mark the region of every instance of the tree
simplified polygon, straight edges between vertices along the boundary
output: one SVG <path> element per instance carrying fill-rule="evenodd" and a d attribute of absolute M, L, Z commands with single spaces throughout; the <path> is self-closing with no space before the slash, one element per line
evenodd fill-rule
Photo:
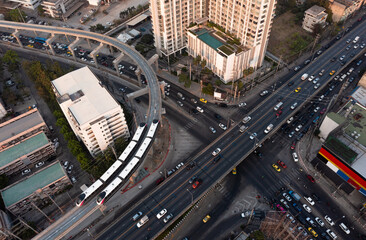
<path fill-rule="evenodd" d="M 24 12 L 17 8 L 18 9 L 13 9 L 9 11 L 9 16 L 11 20 L 11 21 L 18 22 L 24 22 L 25 17 L 26 19 L 26 14 Z"/>
<path fill-rule="evenodd" d="M 201 67 L 204 68 L 205 67 L 207 63 L 205 59 L 204 58 L 201 62 Z"/>
<path fill-rule="evenodd" d="M 179 80 L 179 82 L 183 83 L 187 81 L 185 80 L 189 77 L 184 73 L 183 73 L 178 76 Z"/>
<path fill-rule="evenodd" d="M 91 161 L 90 160 L 86 155 L 84 152 L 83 153 L 79 153 L 76 157 L 78 162 L 79 162 L 82 169 L 85 170 L 89 169 Z"/>
<path fill-rule="evenodd" d="M 322 24 L 316 23 L 318 24 L 314 24 L 313 29 L 313 33 L 311 34 L 315 37 L 317 34 L 321 35 L 323 31 L 323 28 Z"/>
<path fill-rule="evenodd" d="M 147 44 L 152 44 L 154 43 L 154 39 L 153 35 L 149 34 L 144 34 L 141 38 L 140 42 Z"/>
<path fill-rule="evenodd" d="M 57 118 L 64 118 L 64 113 L 63 115 L 62 111 L 58 110 L 55 110 L 53 113 L 54 117 L 55 115 L 55 118 L 59 119 Z"/>
<path fill-rule="evenodd" d="M 38 14 L 42 17 L 46 16 L 45 15 L 44 12 L 46 11 L 44 10 L 42 5 L 39 5 L 37 8 Z"/>
<path fill-rule="evenodd" d="M 214 91 L 214 89 L 211 83 L 210 82 L 207 86 L 202 88 L 202 93 L 206 94 L 213 95 Z"/>
<path fill-rule="evenodd" d="M 15 51 L 11 50 L 7 50 L 2 59 L 4 63 L 8 64 L 8 65 L 12 63 L 15 64 L 19 64 L 19 58 L 18 54 Z"/>
<path fill-rule="evenodd" d="M 67 122 L 66 118 L 62 117 L 60 118 L 58 118 L 56 122 L 56 125 L 60 127 L 65 126 L 69 126 L 68 122 Z"/>
<path fill-rule="evenodd" d="M 124 151 L 128 144 L 124 138 L 122 137 L 119 138 L 114 141 L 115 150 L 118 156 Z"/>
<path fill-rule="evenodd" d="M 215 83 L 216 86 L 220 86 L 222 83 L 222 81 L 218 80 L 216 80 Z"/>
<path fill-rule="evenodd" d="M 69 148 L 71 153 L 75 156 L 76 156 L 81 153 L 83 152 L 83 150 L 80 144 L 77 140 L 70 140 L 68 143 L 68 148 Z"/>
<path fill-rule="evenodd" d="M 104 26 L 101 24 L 97 24 L 96 27 L 96 31 L 104 31 L 105 30 L 105 26 Z"/>

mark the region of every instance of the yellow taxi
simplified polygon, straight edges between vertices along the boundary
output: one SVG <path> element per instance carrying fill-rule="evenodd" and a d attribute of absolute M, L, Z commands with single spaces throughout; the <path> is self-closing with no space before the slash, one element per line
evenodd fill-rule
<path fill-rule="evenodd" d="M 282 171 L 280 170 L 282 169 L 278 168 L 280 167 L 275 164 L 272 164 L 272 167 L 278 172 Z"/>
<path fill-rule="evenodd" d="M 332 76 L 333 74 L 334 76 L 335 71 L 336 70 L 333 70 L 328 74 Z"/>
<path fill-rule="evenodd" d="M 210 215 L 207 215 L 203 220 L 204 223 L 207 223 L 210 219 L 211 218 Z"/>
<path fill-rule="evenodd" d="M 300 92 L 301 91 L 301 87 L 299 87 L 295 89 L 295 92 Z"/>
<path fill-rule="evenodd" d="M 26 46 L 32 48 L 33 48 L 33 45 L 29 44 L 29 45 Z"/>
<path fill-rule="evenodd" d="M 314 237 L 318 237 L 318 235 L 315 231 L 315 230 L 310 227 L 309 226 L 308 230 Z"/>
<path fill-rule="evenodd" d="M 232 174 L 235 175 L 237 174 L 237 171 L 235 166 L 232 170 Z"/>
<path fill-rule="evenodd" d="M 203 98 L 200 98 L 200 101 L 204 103 L 207 103 L 207 100 Z"/>

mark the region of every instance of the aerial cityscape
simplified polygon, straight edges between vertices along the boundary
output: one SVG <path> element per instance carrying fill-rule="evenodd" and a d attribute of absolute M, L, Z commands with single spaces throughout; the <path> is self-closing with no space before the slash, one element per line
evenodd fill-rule
<path fill-rule="evenodd" d="M 0 239 L 69 240 L 138 240 L 142 239 L 173 240 L 251 239 L 260 240 L 313 240 L 317 239 L 366 240 L 366 0 L 44 0 L 0 0 Z"/>

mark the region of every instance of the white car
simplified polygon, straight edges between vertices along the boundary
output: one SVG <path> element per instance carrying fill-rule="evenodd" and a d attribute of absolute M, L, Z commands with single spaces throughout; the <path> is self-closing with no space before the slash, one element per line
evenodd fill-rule
<path fill-rule="evenodd" d="M 179 101 L 177 101 L 177 104 L 181 107 L 183 107 L 183 103 Z"/>
<path fill-rule="evenodd" d="M 64 168 L 66 169 L 69 163 L 67 160 L 65 163 L 64 161 Z"/>
<path fill-rule="evenodd" d="M 295 130 L 296 131 L 298 132 L 302 127 L 301 123 L 300 125 L 297 126 Z"/>
<path fill-rule="evenodd" d="M 240 103 L 238 105 L 239 107 L 243 107 L 247 105 L 245 102 Z"/>
<path fill-rule="evenodd" d="M 164 209 L 160 211 L 160 212 L 155 216 L 159 219 L 164 216 L 167 212 L 167 209 Z"/>
<path fill-rule="evenodd" d="M 321 84 L 319 83 L 318 83 L 314 85 L 314 89 L 318 89 L 319 88 Z"/>
<path fill-rule="evenodd" d="M 308 79 L 309 82 L 314 81 L 312 80 L 316 77 L 313 75 L 311 75 Z"/>
<path fill-rule="evenodd" d="M 337 235 L 332 231 L 329 229 L 326 230 L 326 231 L 329 236 L 333 239 L 337 239 Z"/>
<path fill-rule="evenodd" d="M 316 107 L 313 111 L 316 113 L 317 112 L 320 110 L 320 107 Z"/>
<path fill-rule="evenodd" d="M 205 112 L 204 111 L 201 107 L 197 106 L 196 108 L 198 112 L 199 111 L 201 113 Z"/>
<path fill-rule="evenodd" d="M 315 203 L 312 199 L 311 197 L 304 197 L 304 198 L 309 204 L 313 206 L 314 204 L 315 206 Z"/>
<path fill-rule="evenodd" d="M 227 128 L 224 124 L 220 123 L 219 122 L 219 127 L 224 130 L 228 129 Z"/>
<path fill-rule="evenodd" d="M 350 230 L 348 228 L 344 223 L 340 223 L 339 225 L 342 230 L 347 234 L 350 234 Z"/>
<path fill-rule="evenodd" d="M 318 217 L 316 217 L 315 220 L 318 224 L 322 227 L 325 225 L 323 221 Z"/>
<path fill-rule="evenodd" d="M 291 202 L 292 200 L 290 196 L 286 193 L 283 193 L 283 195 L 287 200 L 287 201 Z"/>
<path fill-rule="evenodd" d="M 214 156 L 218 155 L 221 151 L 221 149 L 220 148 L 216 148 L 212 153 L 213 157 Z"/>
<path fill-rule="evenodd" d="M 209 128 L 212 133 L 216 133 L 215 127 L 214 129 L 211 125 Z"/>
<path fill-rule="evenodd" d="M 72 183 L 76 183 L 77 181 L 75 177 L 73 175 L 71 178 Z"/>
<path fill-rule="evenodd" d="M 38 168 L 44 165 L 44 162 L 39 162 L 34 166 L 37 168 Z"/>
<path fill-rule="evenodd" d="M 297 104 L 297 102 L 296 102 L 290 107 L 292 111 L 293 110 L 296 108 Z"/>
<path fill-rule="evenodd" d="M 290 117 L 287 121 L 287 124 L 289 124 L 293 121 L 294 117 Z"/>
<path fill-rule="evenodd" d="M 290 208 L 288 204 L 284 199 L 280 199 L 280 201 L 288 210 Z"/>
<path fill-rule="evenodd" d="M 303 204 L 303 208 L 309 213 L 311 213 L 312 210 L 311 209 L 307 204 Z"/>
<path fill-rule="evenodd" d="M 32 171 L 30 169 L 26 169 L 22 171 L 22 175 L 25 175 L 30 173 Z"/>
<path fill-rule="evenodd" d="M 324 218 L 331 226 L 334 226 L 335 224 L 332 220 L 327 214 Z"/>
<path fill-rule="evenodd" d="M 250 139 L 253 140 L 257 135 L 257 133 L 253 133 L 250 135 Z"/>
<path fill-rule="evenodd" d="M 294 161 L 294 162 L 298 162 L 299 160 L 296 152 L 293 152 L 292 154 Z"/>

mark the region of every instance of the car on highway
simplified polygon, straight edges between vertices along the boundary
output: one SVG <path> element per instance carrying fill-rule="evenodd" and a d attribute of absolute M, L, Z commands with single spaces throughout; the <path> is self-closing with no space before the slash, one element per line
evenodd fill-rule
<path fill-rule="evenodd" d="M 296 66 L 295 68 L 294 66 L 294 71 L 298 71 L 301 67 L 300 66 Z"/>
<path fill-rule="evenodd" d="M 334 226 L 335 224 L 332 220 L 327 214 L 324 218 L 331 226 Z"/>
<path fill-rule="evenodd" d="M 263 90 L 260 94 L 261 97 L 262 95 L 262 97 L 267 95 L 269 92 L 267 90 Z"/>
<path fill-rule="evenodd" d="M 204 103 L 207 103 L 207 100 L 203 98 L 200 98 L 200 101 Z"/>
<path fill-rule="evenodd" d="M 337 236 L 334 232 L 329 229 L 327 229 L 326 232 L 332 239 L 336 239 L 337 237 Z"/>
<path fill-rule="evenodd" d="M 320 79 L 319 77 L 316 77 L 313 81 L 312 83 L 315 84 L 317 84 Z"/>
<path fill-rule="evenodd" d="M 344 55 L 343 55 L 338 59 L 341 61 L 343 61 L 344 60 L 346 56 Z"/>
<path fill-rule="evenodd" d="M 319 105 L 318 107 L 314 108 L 314 110 L 313 110 L 315 113 L 319 111 L 320 109 Z"/>
<path fill-rule="evenodd" d="M 219 120 L 223 119 L 222 116 L 216 113 L 215 112 L 214 117 Z"/>
<path fill-rule="evenodd" d="M 183 107 L 183 103 L 181 101 L 177 101 L 177 104 L 181 107 Z"/>
<path fill-rule="evenodd" d="M 294 150 L 296 146 L 296 141 L 293 141 L 291 146 L 290 147 L 291 150 Z"/>
<path fill-rule="evenodd" d="M 287 121 L 287 124 L 289 124 L 293 121 L 294 117 L 290 117 Z"/>
<path fill-rule="evenodd" d="M 318 83 L 314 85 L 314 89 L 318 89 L 321 85 L 322 84 Z"/>
<path fill-rule="evenodd" d="M 304 198 L 309 204 L 313 206 L 314 204 L 315 206 L 315 203 L 311 197 L 308 197 L 304 196 Z"/>
<path fill-rule="evenodd" d="M 272 164 L 272 167 L 278 172 L 282 171 L 281 170 L 276 164 Z"/>
<path fill-rule="evenodd" d="M 290 138 L 292 138 L 294 136 L 295 132 L 296 131 L 291 131 L 288 136 Z"/>
<path fill-rule="evenodd" d="M 164 216 L 167 212 L 167 209 L 163 209 L 155 216 L 159 219 Z"/>
<path fill-rule="evenodd" d="M 287 194 L 286 192 L 282 194 L 286 199 L 287 201 L 291 202 L 292 200 L 292 198 L 288 195 L 290 194 Z"/>
<path fill-rule="evenodd" d="M 300 92 L 301 91 L 301 87 L 297 87 L 294 91 L 296 92 Z"/>
<path fill-rule="evenodd" d="M 192 188 L 195 189 L 200 185 L 201 185 L 202 181 L 201 179 L 197 179 L 192 185 Z"/>
<path fill-rule="evenodd" d="M 313 75 L 311 75 L 308 79 L 309 82 L 314 81 L 312 80 L 316 77 Z"/>
<path fill-rule="evenodd" d="M 26 169 L 22 171 L 22 175 L 25 175 L 31 173 L 31 170 L 30 169 Z"/>
<path fill-rule="evenodd" d="M 309 181 L 313 183 L 315 183 L 315 180 L 311 175 L 307 174 L 306 176 Z"/>
<path fill-rule="evenodd" d="M 326 69 L 322 69 L 319 73 L 320 77 L 321 76 L 324 74 L 325 70 Z"/>
<path fill-rule="evenodd" d="M 165 217 L 163 221 L 165 222 L 163 223 L 166 223 L 171 219 L 173 218 L 173 214 L 171 213 Z"/>
<path fill-rule="evenodd" d="M 227 128 L 223 123 L 219 123 L 219 127 L 224 130 L 227 130 Z"/>
<path fill-rule="evenodd" d="M 257 137 L 257 133 L 252 133 L 249 138 L 252 140 Z"/>
<path fill-rule="evenodd" d="M 291 86 L 294 84 L 294 81 L 291 81 L 286 85 Z"/>
<path fill-rule="evenodd" d="M 290 108 L 292 109 L 290 110 L 294 110 L 297 106 L 297 102 L 296 102 L 292 104 Z"/>
<path fill-rule="evenodd" d="M 330 76 L 334 75 L 335 71 L 336 70 L 332 70 L 329 74 Z"/>
<path fill-rule="evenodd" d="M 221 155 L 216 156 L 213 160 L 212 163 L 212 164 L 216 164 L 221 158 Z"/>
<path fill-rule="evenodd" d="M 196 100 L 192 98 L 191 101 L 196 104 L 197 104 L 197 100 Z"/>
<path fill-rule="evenodd" d="M 339 226 L 346 234 L 350 234 L 350 230 L 348 228 L 344 223 L 340 223 Z"/>
<path fill-rule="evenodd" d="M 244 123 L 244 124 L 249 122 L 251 119 L 251 117 L 249 116 L 245 116 L 247 117 L 244 117 L 242 122 Z"/>
<path fill-rule="evenodd" d="M 204 219 L 203 218 L 203 223 L 207 223 L 211 218 L 210 215 L 206 215 Z"/>
<path fill-rule="evenodd" d="M 299 161 L 298 156 L 296 152 L 293 152 L 292 154 L 294 161 L 294 162 L 298 162 Z"/>
<path fill-rule="evenodd" d="M 221 149 L 220 148 L 216 148 L 212 153 L 213 157 L 214 156 L 218 155 L 221 151 Z"/>
<path fill-rule="evenodd" d="M 361 58 L 357 63 L 356 65 L 359 66 L 362 64 L 363 60 Z"/>
<path fill-rule="evenodd" d="M 204 111 L 201 107 L 197 106 L 196 109 L 198 111 L 201 113 L 205 112 Z"/>
<path fill-rule="evenodd" d="M 287 166 L 283 161 L 279 160 L 276 162 L 285 169 L 287 168 Z"/>
<path fill-rule="evenodd" d="M 214 127 L 210 126 L 209 128 L 212 133 L 216 133 L 216 131 Z"/>
<path fill-rule="evenodd" d="M 300 125 L 298 125 L 295 129 L 295 131 L 298 131 L 296 132 L 300 131 L 300 130 L 302 127 L 301 123 Z"/>
<path fill-rule="evenodd" d="M 315 231 L 315 230 L 310 227 L 309 226 L 308 230 L 314 237 L 318 237 L 318 235 Z"/>
<path fill-rule="evenodd" d="M 322 227 L 325 225 L 323 221 L 318 217 L 316 217 L 315 220 L 318 224 Z"/>
<path fill-rule="evenodd" d="M 197 176 L 194 176 L 189 180 L 189 184 L 193 184 L 191 183 L 196 182 L 194 181 L 198 179 Z"/>
<path fill-rule="evenodd" d="M 310 207 L 306 204 L 303 204 L 303 208 L 309 213 L 313 212 L 312 211 Z"/>

